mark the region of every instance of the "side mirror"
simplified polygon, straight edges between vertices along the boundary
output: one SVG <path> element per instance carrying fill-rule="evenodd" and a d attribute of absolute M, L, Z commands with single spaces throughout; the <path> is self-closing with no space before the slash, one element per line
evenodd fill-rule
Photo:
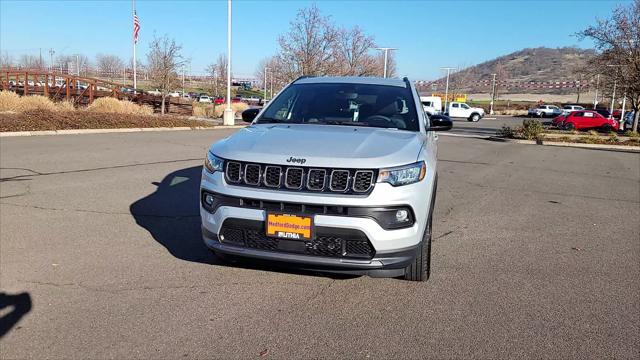
<path fill-rule="evenodd" d="M 242 112 L 242 118 L 244 122 L 252 122 L 256 117 L 260 111 L 260 109 L 258 108 L 251 108 Z"/>
<path fill-rule="evenodd" d="M 444 115 L 434 115 L 430 117 L 431 126 L 426 130 L 431 131 L 445 131 L 449 130 L 453 127 L 453 123 L 449 117 Z"/>

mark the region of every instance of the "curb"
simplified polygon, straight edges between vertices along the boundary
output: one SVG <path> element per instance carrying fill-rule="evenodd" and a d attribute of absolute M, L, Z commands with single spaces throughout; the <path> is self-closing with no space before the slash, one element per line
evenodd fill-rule
<path fill-rule="evenodd" d="M 34 131 L 1 132 L 0 133 L 0 137 L 15 137 L 34 136 L 57 135 L 71 135 L 94 134 L 120 133 L 143 132 L 166 131 L 176 131 L 199 130 L 213 130 L 238 129 L 246 127 L 248 125 L 232 125 L 228 126 L 218 125 L 220 126 L 204 127 L 167 127 L 145 128 L 127 128 L 105 129 L 74 129 L 56 130 Z"/>
<path fill-rule="evenodd" d="M 543 140 L 540 145 L 546 146 L 567 147 L 580 148 L 584 149 L 599 150 L 623 152 L 634 153 L 640 153 L 640 146 L 612 145 L 594 144 L 572 143 L 548 141 Z M 492 136 L 486 139 L 492 141 L 513 143 L 520 144 L 535 145 L 538 143 L 536 141 L 532 140 L 510 139 Z"/>

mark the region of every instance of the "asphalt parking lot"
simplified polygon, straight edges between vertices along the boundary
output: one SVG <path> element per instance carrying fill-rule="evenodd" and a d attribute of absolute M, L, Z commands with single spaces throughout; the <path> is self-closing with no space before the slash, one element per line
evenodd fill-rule
<path fill-rule="evenodd" d="M 492 142 L 480 139 L 441 135 L 439 153 L 439 190 L 435 212 L 432 276 L 426 284 L 364 277 L 338 277 L 257 266 L 230 266 L 220 262 L 201 244 L 197 198 L 202 159 L 209 144 L 233 130 L 1 138 L 0 142 L 0 297 L 1 301 L 0 358 L 507 358 L 637 358 L 640 351 L 640 158 L 639 154 Z M 486 128 L 497 120 L 483 120 L 473 127 Z"/>

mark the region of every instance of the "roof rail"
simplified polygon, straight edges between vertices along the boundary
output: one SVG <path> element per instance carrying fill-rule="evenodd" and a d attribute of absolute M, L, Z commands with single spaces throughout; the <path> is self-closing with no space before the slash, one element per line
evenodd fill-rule
<path fill-rule="evenodd" d="M 301 76 L 300 76 L 293 81 L 293 83 L 297 82 L 298 80 L 302 80 L 302 79 L 314 77 L 315 76 L 309 75 L 303 75 Z"/>

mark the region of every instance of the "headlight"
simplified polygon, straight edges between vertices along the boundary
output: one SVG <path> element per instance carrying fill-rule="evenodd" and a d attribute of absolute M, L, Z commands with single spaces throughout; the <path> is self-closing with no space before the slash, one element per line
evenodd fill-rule
<path fill-rule="evenodd" d="M 217 171 L 222 172 L 224 163 L 223 159 L 221 159 L 217 157 L 210 152 L 207 152 L 207 155 L 205 159 L 204 166 L 206 170 L 210 173 L 213 173 Z"/>
<path fill-rule="evenodd" d="M 395 168 L 385 169 L 380 169 L 377 182 L 379 183 L 386 182 L 394 186 L 408 185 L 422 180 L 426 174 L 426 165 L 424 161 L 422 161 L 409 165 Z"/>

